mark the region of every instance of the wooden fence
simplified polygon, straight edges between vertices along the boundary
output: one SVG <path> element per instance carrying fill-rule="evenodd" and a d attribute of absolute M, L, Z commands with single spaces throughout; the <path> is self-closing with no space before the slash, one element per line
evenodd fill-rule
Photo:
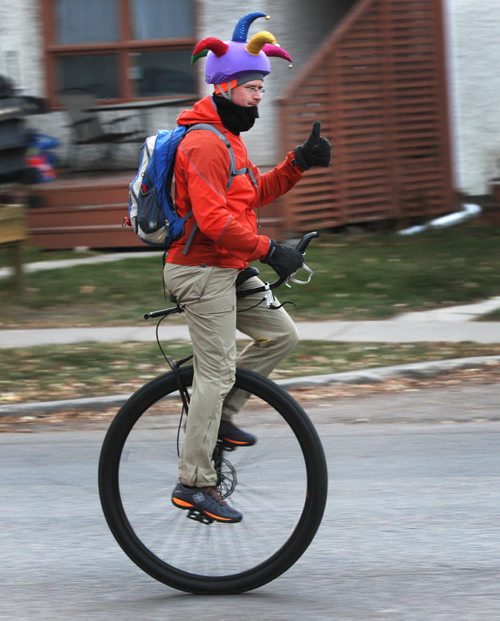
<path fill-rule="evenodd" d="M 454 197 L 451 178 L 446 81 L 441 0 L 360 0 L 289 86 L 280 103 L 282 148 L 294 143 L 300 144 L 308 134 L 315 119 L 322 121 L 322 133 L 331 138 L 334 146 L 333 166 L 327 169 L 313 168 L 301 183 L 282 200 L 281 208 L 288 233 L 387 219 L 408 220 L 433 216 L 453 209 Z"/>

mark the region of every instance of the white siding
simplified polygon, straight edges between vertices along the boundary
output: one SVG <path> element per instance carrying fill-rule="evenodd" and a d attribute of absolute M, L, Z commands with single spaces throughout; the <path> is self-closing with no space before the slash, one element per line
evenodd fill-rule
<path fill-rule="evenodd" d="M 0 73 L 12 79 L 16 87 L 26 94 L 40 96 L 44 96 L 44 86 L 42 68 L 42 43 L 40 29 L 39 3 L 32 0 L 1 0 L 0 5 Z"/>
<path fill-rule="evenodd" d="M 466 194 L 485 194 L 488 189 L 488 178 L 500 174 L 500 3 L 492 0 L 446 0 L 446 12 L 448 28 L 448 56 L 452 142 L 454 157 L 455 186 Z"/>

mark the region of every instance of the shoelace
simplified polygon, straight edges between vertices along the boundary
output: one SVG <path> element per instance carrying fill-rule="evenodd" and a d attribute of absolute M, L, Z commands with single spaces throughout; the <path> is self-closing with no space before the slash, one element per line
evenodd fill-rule
<path fill-rule="evenodd" d="M 226 507 L 226 503 L 220 495 L 216 487 L 206 487 L 207 491 L 210 496 L 219 504 Z"/>

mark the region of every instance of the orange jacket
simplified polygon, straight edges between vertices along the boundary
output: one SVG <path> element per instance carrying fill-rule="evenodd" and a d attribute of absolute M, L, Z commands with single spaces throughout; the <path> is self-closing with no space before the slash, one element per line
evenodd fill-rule
<path fill-rule="evenodd" d="M 184 236 L 170 246 L 166 259 L 168 263 L 187 265 L 204 265 L 242 269 L 251 261 L 262 258 L 267 254 L 270 242 L 268 236 L 257 234 L 257 221 L 255 209 L 273 201 L 293 187 L 302 176 L 302 171 L 292 163 L 294 155 L 292 150 L 283 162 L 264 175 L 250 162 L 243 140 L 224 128 L 211 96 L 207 96 L 196 103 L 192 109 L 183 111 L 176 121 L 181 125 L 190 125 L 198 123 L 211 123 L 227 137 L 233 148 L 237 169 L 247 167 L 251 169 L 258 182 L 258 189 L 252 182 L 248 174 L 236 176 L 228 190 L 230 160 L 226 145 L 215 133 L 201 130 L 188 133 L 178 147 L 174 171 L 175 179 L 175 203 L 179 214 L 184 215 L 192 211 L 194 218 L 187 219 Z M 183 249 L 195 220 L 198 226 L 188 253 L 184 256 Z"/>

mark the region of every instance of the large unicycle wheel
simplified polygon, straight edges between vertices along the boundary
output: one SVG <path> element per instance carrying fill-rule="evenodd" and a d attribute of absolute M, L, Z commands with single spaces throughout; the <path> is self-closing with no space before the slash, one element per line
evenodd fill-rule
<path fill-rule="evenodd" d="M 182 450 L 183 423 L 179 424 L 183 403 L 178 388 L 178 378 L 172 372 L 156 378 L 137 391 L 122 407 L 111 424 L 102 447 L 99 466 L 99 492 L 106 520 L 119 545 L 135 564 L 152 577 L 176 589 L 199 594 L 226 594 L 247 591 L 263 585 L 278 577 L 300 558 L 311 542 L 321 522 L 327 498 L 327 471 L 324 453 L 317 433 L 306 413 L 292 397 L 273 382 L 250 371 L 238 369 L 235 386 L 249 393 L 250 397 L 235 422 L 259 438 L 256 445 L 218 453 L 219 490 L 229 503 L 243 513 L 243 520 L 237 524 L 203 523 L 171 504 L 170 497 L 177 480 L 178 450 Z M 182 386 L 191 387 L 194 371 L 188 367 L 179 370 Z"/>

